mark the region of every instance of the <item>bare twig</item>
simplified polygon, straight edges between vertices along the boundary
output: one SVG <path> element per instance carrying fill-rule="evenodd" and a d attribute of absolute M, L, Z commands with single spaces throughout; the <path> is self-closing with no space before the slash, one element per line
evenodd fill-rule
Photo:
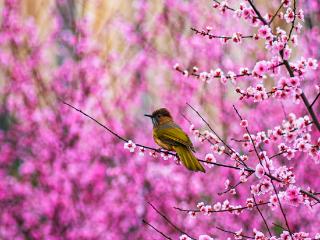
<path fill-rule="evenodd" d="M 226 10 L 227 9 L 231 11 L 235 11 L 235 9 L 228 6 L 226 6 Z M 215 2 L 220 5 L 220 2 L 216 0 L 212 0 Z"/>
<path fill-rule="evenodd" d="M 261 165 L 262 165 L 262 164 L 259 154 L 255 145 L 255 143 L 249 131 L 248 127 L 245 127 L 246 130 L 248 134 L 254 148 L 254 150 Z M 240 119 L 240 120 L 244 120 L 243 119 L 235 106 L 234 104 L 233 107 L 237 114 Z"/>
<path fill-rule="evenodd" d="M 252 1 L 253 0 L 248 0 L 249 3 L 253 9 L 257 16 L 259 20 L 263 22 L 265 24 L 263 25 L 268 25 L 267 21 L 262 17 L 260 13 L 255 6 Z"/>
<path fill-rule="evenodd" d="M 210 210 L 207 212 L 212 213 L 219 213 L 226 212 L 241 211 L 252 207 L 244 206 L 246 207 L 241 207 L 231 208 L 220 210 Z M 174 207 L 174 209 L 184 212 L 202 212 L 198 209 L 183 209 L 179 207 Z M 262 203 L 258 203 L 253 206 L 260 206 L 268 204 L 270 202 L 264 202 Z"/>
<path fill-rule="evenodd" d="M 224 39 L 228 40 L 234 38 L 231 36 L 222 36 L 211 34 L 210 31 L 199 30 L 195 28 L 192 27 L 191 30 L 193 31 L 197 34 L 204 36 L 208 36 L 209 39 L 213 39 L 215 38 L 220 39 Z M 243 39 L 250 38 L 253 38 L 253 35 L 245 35 L 240 37 Z"/>
<path fill-rule="evenodd" d="M 239 181 L 238 183 L 234 185 L 229 187 L 229 188 L 222 192 L 219 192 L 218 194 L 219 196 L 229 192 L 233 189 L 235 189 L 240 185 L 244 183 L 245 182 Z M 247 175 L 247 180 L 251 175 L 255 172 L 250 172 L 248 176 Z"/>
<path fill-rule="evenodd" d="M 271 19 L 268 24 L 268 25 L 272 25 L 271 24 L 274 20 L 277 15 L 285 2 L 284 0 L 279 7 L 276 12 Z"/>
<path fill-rule="evenodd" d="M 197 110 L 188 103 L 186 103 L 202 120 L 207 126 L 215 135 L 224 145 L 225 146 L 233 153 L 238 157 L 238 159 L 234 159 L 240 164 L 241 164 L 247 168 L 249 167 L 241 160 L 241 159 L 235 151 L 220 137 L 211 126 L 202 116 Z"/>
<path fill-rule="evenodd" d="M 255 205 L 259 213 L 262 218 L 265 225 L 268 231 L 270 238 L 272 235 L 266 220 L 261 211 L 259 208 L 259 207 L 256 202 L 256 200 L 254 194 L 252 194 L 252 196 L 254 200 Z"/>
<path fill-rule="evenodd" d="M 154 205 L 149 202 L 147 202 L 158 214 L 162 217 L 175 229 L 182 234 L 184 234 L 188 236 L 190 238 L 194 240 L 196 240 L 196 239 L 192 237 L 187 233 L 174 224 L 173 222 L 168 219 L 168 217 L 167 217 L 157 209 Z"/>
<path fill-rule="evenodd" d="M 152 225 L 145 220 L 143 218 L 142 222 L 147 225 L 154 229 L 156 231 L 164 237 L 166 238 L 164 239 L 172 240 L 174 240 L 162 232 Z"/>
<path fill-rule="evenodd" d="M 273 225 L 278 227 L 282 229 L 282 230 L 289 231 L 287 229 L 278 224 L 274 223 L 272 223 Z"/>
<path fill-rule="evenodd" d="M 320 91 L 310 105 L 311 108 L 315 103 L 319 97 L 320 95 Z"/>
<path fill-rule="evenodd" d="M 220 227 L 215 227 L 218 229 L 224 232 L 234 234 L 232 235 L 236 235 L 236 232 L 230 231 L 231 230 L 226 230 Z M 244 237 L 242 238 L 255 239 L 255 237 L 254 237 L 241 234 L 238 235 Z"/>

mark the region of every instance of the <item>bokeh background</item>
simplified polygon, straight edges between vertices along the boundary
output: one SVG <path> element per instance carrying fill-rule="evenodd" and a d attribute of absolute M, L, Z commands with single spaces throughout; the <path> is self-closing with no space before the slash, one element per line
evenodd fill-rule
<path fill-rule="evenodd" d="M 175 206 L 194 209 L 198 202 L 203 201 L 209 204 L 228 199 L 233 205 L 244 204 L 249 192 L 249 185 L 255 183 L 254 177 L 235 194 L 217 195 L 223 190 L 226 178 L 235 184 L 240 177 L 237 171 L 214 167 L 207 170 L 207 174 L 193 173 L 176 164 L 172 158 L 165 160 L 160 156 L 151 157 L 147 151 L 144 156 L 126 151 L 123 143 L 92 121 L 62 103 L 59 98 L 79 108 L 97 119 L 122 136 L 135 142 L 155 147 L 152 138 L 152 123 L 142 115 L 161 107 L 168 107 L 178 124 L 188 131 L 191 122 L 199 129 L 206 129 L 199 118 L 186 106 L 187 101 L 199 110 L 221 136 L 235 148 L 242 149 L 241 143 L 232 142 L 230 138 L 241 138 L 244 132 L 232 107 L 234 103 L 249 121 L 252 131 L 265 130 L 280 125 L 291 111 L 299 117 L 307 114 L 305 107 L 292 101 L 271 99 L 258 104 L 248 101 L 240 101 L 233 84 L 216 81 L 206 84 L 195 78 L 184 76 L 172 68 L 177 63 L 190 71 L 196 65 L 201 71 L 218 68 L 238 72 L 240 67 L 253 68 L 256 61 L 271 58 L 262 41 L 243 40 L 241 44 L 221 44 L 219 40 L 211 40 L 194 34 L 190 28 L 195 27 L 202 29 L 210 25 L 216 35 L 231 35 L 235 32 L 246 34 L 256 33 L 257 29 L 227 13 L 223 15 L 212 7 L 212 1 L 201 0 L 193 1 L 163 0 L 159 1 L 131 0 L 106 1 L 64 0 L 1 0 L 1 6 L 0 60 L 0 239 L 161 239 L 160 235 L 142 223 L 142 218 L 147 220 L 172 237 L 178 239 L 179 233 L 165 222 L 147 203 L 148 200 L 179 226 L 194 236 L 206 233 L 223 240 L 228 236 L 214 227 L 223 226 L 234 230 L 265 229 L 256 211 L 250 211 L 237 216 L 225 213 L 193 218 L 187 214 L 174 210 Z M 320 6 L 318 0 L 298 1 L 305 14 L 304 28 L 299 38 L 299 46 L 293 50 L 291 60 L 298 60 L 301 56 L 319 58 L 319 16 Z M 279 165 L 285 163 L 293 167 L 299 186 L 316 188 L 320 184 L 318 176 L 319 168 L 307 154 L 300 153 L 290 162 L 281 157 L 277 159 Z M 304 205 L 297 208 L 286 207 L 293 230 L 314 233 L 319 230 L 319 209 L 310 212 Z M 302 87 L 310 101 L 316 96 L 315 86 L 319 81 L 319 70 L 307 74 Z M 280 1 L 254 1 L 264 14 L 276 12 Z M 209 145 L 192 137 L 199 158 L 203 158 L 210 150 Z M 282 219 L 278 211 L 265 208 L 264 213 L 270 222 L 281 223 Z M 235 85 L 245 88 L 257 81 L 248 77 L 241 80 Z M 271 88 L 278 81 L 269 75 L 264 81 L 265 86 Z M 274 26 L 290 29 L 283 20 L 276 19 Z M 217 155 L 218 162 L 230 163 L 230 159 Z M 266 148 L 271 154 L 276 152 L 277 146 L 271 146 Z M 282 230 L 273 226 L 273 230 L 278 234 Z M 252 167 L 257 162 L 252 155 Z M 238 1 L 229 1 L 236 6 Z M 317 102 L 315 109 L 320 109 Z"/>

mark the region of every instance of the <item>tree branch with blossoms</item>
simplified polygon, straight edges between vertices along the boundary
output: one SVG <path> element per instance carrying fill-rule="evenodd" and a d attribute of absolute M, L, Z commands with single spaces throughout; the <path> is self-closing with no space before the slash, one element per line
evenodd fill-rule
<path fill-rule="evenodd" d="M 287 236 L 293 239 L 299 235 L 303 235 L 303 233 L 293 233 L 289 225 L 287 217 L 281 202 L 285 198 L 282 191 L 281 198 L 273 180 L 277 180 L 277 184 L 281 187 L 288 186 L 286 193 L 290 201 L 295 201 L 304 202 L 303 198 L 307 196 L 320 203 L 314 191 L 306 191 L 292 185 L 294 181 L 279 179 L 278 174 L 272 173 L 271 168 L 273 168 L 271 160 L 283 155 L 290 160 L 294 155 L 294 151 L 299 151 L 304 152 L 308 149 L 310 155 L 317 161 L 320 144 L 320 140 L 316 143 L 311 144 L 309 131 L 312 124 L 320 131 L 320 127 L 318 119 L 313 109 L 314 104 L 317 100 L 320 94 L 318 93 L 314 100 L 310 104 L 305 94 L 300 87 L 301 75 L 308 69 L 316 69 L 318 64 L 315 59 L 302 60 L 296 64 L 292 64 L 288 61 L 291 51 L 288 45 L 289 41 L 296 45 L 296 35 L 292 35 L 294 29 L 299 30 L 300 25 L 295 26 L 296 16 L 303 20 L 303 14 L 301 9 L 296 15 L 296 1 L 293 0 L 293 10 L 289 8 L 290 0 L 282 0 L 280 5 L 272 16 L 263 17 L 253 1 L 248 0 L 250 7 L 247 7 L 241 2 L 239 10 L 228 5 L 227 1 L 220 2 L 215 0 L 213 7 L 219 9 L 223 14 L 227 9 L 240 16 L 243 14 L 245 19 L 249 19 L 255 24 L 257 19 L 262 23 L 259 29 L 258 34 L 246 35 L 241 38 L 242 34 L 238 33 L 231 36 L 223 36 L 212 34 L 212 28 L 208 27 L 204 30 L 199 30 L 194 27 L 190 29 L 197 34 L 212 39 L 220 39 L 224 42 L 231 40 L 235 43 L 240 43 L 242 39 L 251 38 L 255 40 L 262 38 L 266 39 L 267 47 L 276 49 L 281 58 L 281 62 L 276 67 L 284 65 L 290 78 L 282 77 L 277 87 L 275 87 L 268 93 L 262 84 L 254 88 L 248 88 L 247 92 L 242 91 L 238 86 L 235 91 L 241 94 L 240 101 L 245 98 L 254 97 L 254 102 L 259 102 L 273 96 L 276 98 L 286 98 L 291 92 L 294 96 L 296 101 L 301 98 L 312 120 L 311 122 L 308 117 L 296 119 L 294 115 L 290 114 L 288 123 L 284 130 L 280 128 L 275 129 L 276 135 L 271 135 L 272 138 L 277 139 L 277 136 L 292 139 L 297 135 L 297 140 L 294 147 L 288 147 L 282 144 L 279 145 L 279 152 L 268 158 L 262 148 L 262 144 L 268 144 L 271 140 L 264 132 L 260 132 L 256 135 L 252 135 L 248 128 L 248 121 L 242 118 L 235 106 L 233 104 L 234 109 L 241 121 L 240 125 L 246 129 L 246 137 L 242 140 L 234 140 L 245 145 L 252 147 L 259 162 L 255 171 L 257 177 L 261 179 L 265 176 L 269 178 L 269 184 L 275 193 L 270 199 L 270 206 L 278 205 L 287 227 L 281 235 L 282 239 Z M 234 86 L 237 78 L 244 76 L 251 76 L 255 78 L 261 78 L 271 69 L 274 70 L 274 65 L 270 68 L 270 64 L 274 64 L 274 62 L 261 61 L 257 63 L 252 71 L 242 69 L 238 75 L 230 71 L 225 75 L 221 69 L 212 70 L 198 73 L 198 67 L 193 67 L 192 71 L 184 70 L 177 63 L 174 67 L 175 70 L 181 73 L 185 76 L 192 76 L 200 79 L 209 84 L 214 78 L 218 78 L 224 85 L 229 79 Z M 288 37 L 284 31 L 277 27 L 277 35 L 274 34 L 269 26 L 271 25 L 277 16 L 286 19 L 287 23 L 292 23 L 289 32 Z M 212 212 L 220 212 L 220 210 L 212 210 L 212 206 L 198 203 L 199 210 L 195 210 L 176 208 L 177 210 L 186 211 L 193 215 L 197 212 L 204 212 L 206 215 Z M 190 108 L 196 112 L 201 119 L 220 141 L 232 153 L 236 153 L 229 145 L 218 137 L 216 133 L 209 124 L 193 107 L 188 104 Z M 271 233 L 266 220 L 255 201 L 255 195 L 258 190 L 252 189 L 254 202 L 271 238 L 274 238 Z M 226 230 L 228 232 L 239 236 L 234 239 L 241 239 L 241 229 L 238 233 Z M 263 233 L 260 232 L 251 238 L 260 239 L 256 236 L 264 237 Z M 284 7 L 288 8 L 285 15 L 279 11 Z M 219 194 L 228 193 L 234 187 L 230 187 L 225 191 Z M 311 208 L 313 204 L 309 202 L 308 204 Z M 233 186 L 238 186 L 241 182 Z M 293 124 L 296 120 L 297 125 Z M 197 132 L 196 135 L 202 135 Z M 213 205 L 218 208 L 219 205 Z"/>

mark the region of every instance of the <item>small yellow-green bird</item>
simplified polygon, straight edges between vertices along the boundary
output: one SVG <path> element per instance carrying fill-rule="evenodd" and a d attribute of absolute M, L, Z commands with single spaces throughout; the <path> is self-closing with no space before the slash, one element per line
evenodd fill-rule
<path fill-rule="evenodd" d="M 204 168 L 197 159 L 191 151 L 195 151 L 193 145 L 188 136 L 173 120 L 171 115 L 169 111 L 165 108 L 161 108 L 153 112 L 152 115 L 148 114 L 144 115 L 152 119 L 153 127 L 153 137 L 156 143 L 161 147 L 169 151 L 175 151 L 185 167 L 192 171 L 198 171 L 205 172 Z"/>

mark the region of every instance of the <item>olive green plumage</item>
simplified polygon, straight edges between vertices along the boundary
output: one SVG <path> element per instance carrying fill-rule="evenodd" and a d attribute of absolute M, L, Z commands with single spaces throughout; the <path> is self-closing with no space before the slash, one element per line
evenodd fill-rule
<path fill-rule="evenodd" d="M 156 143 L 161 147 L 167 150 L 171 151 L 175 151 L 185 167 L 192 171 L 198 171 L 205 172 L 205 170 L 193 153 L 194 149 L 193 145 L 188 136 L 173 120 L 168 110 L 163 108 L 156 111 L 151 115 L 145 115 L 152 118 L 153 126 L 153 137 Z"/>

